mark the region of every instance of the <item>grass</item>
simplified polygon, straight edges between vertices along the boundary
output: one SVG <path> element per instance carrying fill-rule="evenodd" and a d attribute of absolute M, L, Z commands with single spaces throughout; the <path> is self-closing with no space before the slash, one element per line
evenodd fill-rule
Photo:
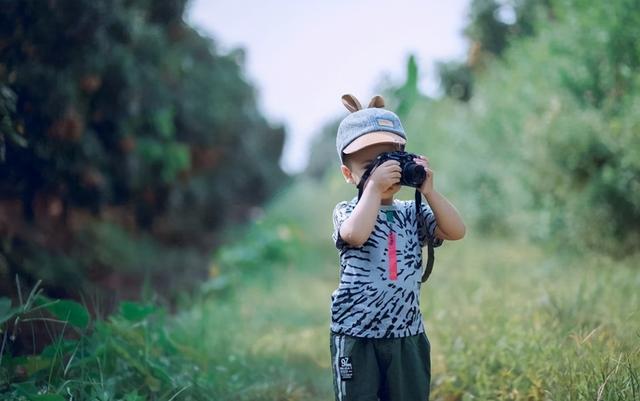
<path fill-rule="evenodd" d="M 118 314 L 85 329 L 84 318 L 74 324 L 82 335 L 78 340 L 57 341 L 39 356 L 12 358 L 5 352 L 0 374 L 22 384 L 1 387 L 2 399 L 50 401 L 72 400 L 165 400 L 277 401 L 328 400 L 333 399 L 329 350 L 329 296 L 338 283 L 337 253 L 331 243 L 331 210 L 337 200 L 351 197 L 350 188 L 334 176 L 323 184 L 302 180 L 281 194 L 254 224 L 229 232 L 227 238 L 234 238 L 212 258 L 211 277 L 197 294 L 185 294 L 177 315 L 169 315 L 161 308 L 148 304 L 124 303 Z M 449 242 L 437 249 L 435 270 L 422 292 L 421 304 L 432 349 L 433 380 L 431 400 L 454 401 L 483 400 L 640 400 L 640 275 L 638 255 L 616 260 L 592 254 L 573 254 L 554 243 L 546 248 L 515 235 L 508 238 L 485 235 L 471 228 L 463 241 Z M 80 312 L 79 305 L 61 304 L 57 315 Z M 15 372 L 27 370 L 29 377 L 16 379 Z"/>
<path fill-rule="evenodd" d="M 423 288 L 421 303 L 432 348 L 433 376 L 432 400 L 640 400 L 640 273 L 637 256 L 617 261 L 593 255 L 574 255 L 550 251 L 521 239 L 487 237 L 471 230 L 463 241 L 447 243 L 437 250 L 437 264 L 429 283 Z M 266 216 L 252 228 L 249 237 L 260 237 L 256 233 L 283 230 L 289 233 L 279 246 L 295 248 L 291 254 L 274 262 L 267 261 L 249 271 L 235 272 L 234 289 L 224 298 L 202 299 L 180 317 L 185 343 L 200 343 L 198 353 L 208 361 L 208 368 L 216 372 L 216 400 L 329 400 L 332 396 L 328 340 L 330 294 L 338 283 L 337 254 L 330 242 L 330 213 L 335 199 L 346 194 L 335 179 L 322 200 L 316 197 L 312 182 L 301 183 L 273 203 Z M 251 248 L 251 244 L 239 242 L 230 247 Z M 222 265 L 222 271 L 235 269 L 232 265 Z"/>

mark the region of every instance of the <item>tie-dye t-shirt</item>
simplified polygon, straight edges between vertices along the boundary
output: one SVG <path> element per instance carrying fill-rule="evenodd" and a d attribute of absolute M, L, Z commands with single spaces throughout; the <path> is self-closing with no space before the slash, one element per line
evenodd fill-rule
<path fill-rule="evenodd" d="M 422 249 L 429 241 L 433 247 L 441 246 L 442 241 L 434 236 L 436 221 L 431 209 L 423 200 L 419 217 L 421 221 L 417 225 L 414 201 L 394 200 L 393 205 L 382 205 L 379 211 L 375 226 L 368 240 L 360 247 L 351 247 L 339 235 L 340 225 L 348 218 L 355 207 L 357 199 L 337 203 L 333 213 L 334 232 L 333 239 L 339 252 L 340 268 L 340 280 L 338 288 L 331 295 L 331 329 L 334 333 L 367 338 L 391 338 L 411 336 L 424 332 L 422 317 L 419 306 L 419 295 L 423 265 L 422 260 Z"/>

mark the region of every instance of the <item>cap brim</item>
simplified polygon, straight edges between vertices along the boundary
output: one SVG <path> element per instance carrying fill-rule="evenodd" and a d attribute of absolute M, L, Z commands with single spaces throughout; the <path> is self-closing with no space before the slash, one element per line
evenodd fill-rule
<path fill-rule="evenodd" d="M 385 131 L 375 131 L 363 135 L 357 138 L 342 150 L 344 154 L 352 154 L 366 147 L 377 144 L 386 143 L 401 145 L 406 145 L 406 140 L 397 134 Z"/>

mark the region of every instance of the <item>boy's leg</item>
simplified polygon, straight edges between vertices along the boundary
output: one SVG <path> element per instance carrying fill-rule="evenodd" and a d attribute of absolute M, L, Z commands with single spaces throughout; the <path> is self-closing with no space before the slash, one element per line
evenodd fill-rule
<path fill-rule="evenodd" d="M 429 401 L 429 394 L 431 377 L 430 344 L 427 335 L 423 333 L 413 336 L 395 339 L 391 339 L 381 344 L 378 350 L 380 361 L 383 366 L 381 401 Z"/>
<path fill-rule="evenodd" d="M 332 332 L 330 336 L 331 345 L 330 346 L 332 359 L 333 383 L 336 401 L 377 401 L 380 378 L 378 365 L 372 340 L 336 334 Z"/>

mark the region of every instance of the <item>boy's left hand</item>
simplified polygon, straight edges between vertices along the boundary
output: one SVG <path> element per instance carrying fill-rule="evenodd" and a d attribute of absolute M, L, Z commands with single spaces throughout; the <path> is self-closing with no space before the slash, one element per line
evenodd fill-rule
<path fill-rule="evenodd" d="M 427 176 L 421 187 L 419 189 L 422 194 L 426 197 L 434 190 L 434 186 L 433 177 L 434 173 L 429 167 L 429 159 L 421 155 L 418 155 L 418 158 L 413 158 L 417 165 L 418 164 L 423 166 L 427 174 Z"/>

